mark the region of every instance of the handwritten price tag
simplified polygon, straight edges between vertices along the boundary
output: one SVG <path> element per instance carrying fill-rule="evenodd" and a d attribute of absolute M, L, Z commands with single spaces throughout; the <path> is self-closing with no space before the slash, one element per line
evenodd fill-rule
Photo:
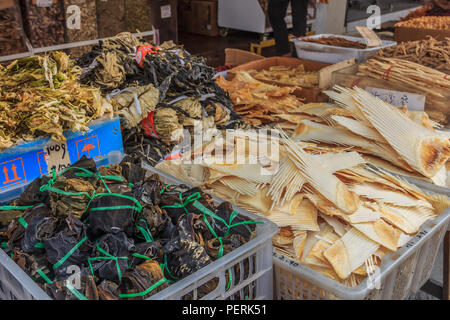
<path fill-rule="evenodd" d="M 356 28 L 357 30 L 363 37 L 366 41 L 367 46 L 370 47 L 378 47 L 382 45 L 382 41 L 381 40 L 375 32 L 367 27 L 357 26 Z"/>
<path fill-rule="evenodd" d="M 51 140 L 45 148 L 44 146 L 44 152 L 48 153 L 46 158 L 49 174 L 53 169 L 57 173 L 71 166 L 70 159 L 67 144 L 64 142 L 58 142 Z"/>
<path fill-rule="evenodd" d="M 366 91 L 386 102 L 390 103 L 392 105 L 400 107 L 403 106 L 407 106 L 409 110 L 416 111 L 424 111 L 425 105 L 426 97 L 422 95 L 412 93 L 395 91 L 393 90 L 389 90 L 371 87 L 366 87 Z"/>

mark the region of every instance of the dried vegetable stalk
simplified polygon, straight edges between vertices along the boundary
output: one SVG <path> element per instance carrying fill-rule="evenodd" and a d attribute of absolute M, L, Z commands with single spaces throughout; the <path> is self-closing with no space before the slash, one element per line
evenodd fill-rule
<path fill-rule="evenodd" d="M 330 37 L 310 38 L 306 38 L 302 39 L 302 41 L 307 42 L 316 43 L 325 45 L 341 47 L 359 49 L 365 49 L 368 47 L 364 44 L 359 42 L 349 40 L 341 37 L 331 36 Z"/>
<path fill-rule="evenodd" d="M 219 149 L 212 155 L 193 165 L 183 160 L 190 160 L 194 153 L 185 155 L 180 159 L 160 162 L 156 168 L 196 185 L 245 209 L 264 216 L 280 226 L 282 231 L 272 239 L 278 252 L 291 258 L 336 281 L 348 286 L 356 286 L 373 273 L 374 267 L 380 265 L 384 255 L 397 250 L 408 242 L 419 230 L 424 223 L 437 217 L 450 206 L 450 199 L 444 196 L 431 196 L 422 192 L 414 186 L 383 171 L 367 165 L 364 160 L 357 152 L 293 140 L 281 132 L 280 157 L 272 160 L 270 175 L 267 170 L 268 164 L 261 161 L 253 162 L 252 147 L 265 142 L 260 135 L 257 140 L 236 134 L 230 139 L 231 147 Z M 226 149 L 229 160 L 241 156 L 245 164 L 220 162 Z M 196 151 L 206 150 L 212 145 L 219 145 L 217 140 Z M 278 142 L 268 138 L 267 143 Z"/>
<path fill-rule="evenodd" d="M 33 47 L 37 48 L 61 44 L 65 42 L 65 15 L 63 9 L 63 3 L 59 0 L 54 1 L 48 6 L 38 5 L 35 1 L 31 0 L 21 0 L 22 8 L 22 13 L 24 17 L 24 24 L 27 35 Z"/>
<path fill-rule="evenodd" d="M 173 283 L 192 274 L 253 239 L 255 235 L 255 221 L 249 221 L 233 209 L 230 203 L 216 204 L 211 197 L 198 188 L 163 183 L 158 175 L 150 175 L 146 178 L 146 171 L 125 158 L 120 165 L 115 164 L 97 169 L 94 160 L 83 157 L 72 166 L 51 179 L 37 178 L 14 203 L 12 207 L 2 207 L 2 213 L 21 211 L 21 216 L 0 222 L 0 240 L 1 246 L 27 274 L 31 276 L 51 298 L 59 300 L 98 299 L 112 300 L 125 299 L 142 300 L 162 291 Z M 216 277 L 198 289 L 198 295 L 203 296 L 218 288 L 219 282 Z M 74 265 L 79 266 L 80 287 L 73 288 L 68 280 L 73 273 L 69 272 Z M 244 262 L 244 270 L 234 267 L 234 274 L 237 278 L 248 277 L 249 264 Z M 231 269 L 227 276 L 228 288 L 232 280 Z M 226 223 L 233 220 L 233 225 Z"/>
<path fill-rule="evenodd" d="M 319 82 L 319 72 L 306 72 L 303 65 L 301 64 L 296 67 L 282 66 L 272 66 L 267 70 L 255 71 L 257 70 L 248 70 L 247 72 L 255 79 L 261 81 L 268 81 L 275 84 L 287 85 L 303 87 L 314 87 L 318 86 Z"/>
<path fill-rule="evenodd" d="M 122 32 L 127 29 L 125 18 L 125 0 L 95 0 L 97 17 L 98 33 L 100 38 L 112 37 Z"/>
<path fill-rule="evenodd" d="M 20 53 L 26 51 L 22 37 L 23 31 L 21 21 L 20 13 L 18 5 L 13 1 L 11 1 L 11 7 L 0 10 L 0 55 L 8 55 Z"/>
<path fill-rule="evenodd" d="M 421 17 L 405 21 L 400 22 L 395 25 L 397 27 L 421 28 L 425 29 L 442 30 L 450 30 L 450 17 L 444 16 L 441 17 L 437 16 L 424 16 L 426 17 Z"/>
<path fill-rule="evenodd" d="M 395 46 L 392 46 L 381 49 L 376 55 L 387 58 L 393 58 L 405 60 L 423 65 L 446 73 L 450 73 L 450 37 L 443 41 L 438 41 L 430 36 L 425 40 L 420 40 L 416 41 L 404 42 Z"/>
<path fill-rule="evenodd" d="M 427 111 L 430 115 L 432 119 L 436 119 L 444 125 L 450 122 L 450 106 L 448 103 L 450 84 L 450 79 L 447 74 L 431 68 L 426 67 L 420 64 L 401 59 L 378 57 L 373 57 L 362 64 L 358 66 L 358 75 L 365 75 L 374 78 L 386 80 L 390 82 L 408 85 L 418 90 L 415 92 L 426 95 Z"/>
<path fill-rule="evenodd" d="M 69 130 L 82 131 L 87 130 L 87 125 L 89 121 L 100 117 L 106 114 L 112 115 L 112 107 L 101 95 L 99 89 L 80 84 L 79 79 L 81 70 L 64 52 L 52 52 L 47 55 L 29 57 L 16 60 L 0 71 L 0 107 L 1 111 L 0 130 L 0 150 L 21 142 L 50 134 L 54 140 L 64 141 L 63 130 Z"/>
<path fill-rule="evenodd" d="M 76 42 L 80 41 L 93 40 L 98 38 L 97 25 L 97 21 L 96 8 L 95 1 L 83 0 L 64 0 L 64 11 L 66 15 L 66 22 L 72 14 L 67 10 L 71 6 L 77 6 L 80 10 L 80 29 L 71 29 L 66 27 L 66 42 Z M 91 50 L 91 46 L 83 46 L 85 47 L 72 48 L 68 50 L 71 56 L 78 57 L 87 52 Z"/>
<path fill-rule="evenodd" d="M 234 109 L 244 120 L 254 125 L 258 125 L 270 123 L 276 120 L 275 114 L 279 114 L 294 111 L 304 104 L 295 96 L 291 93 L 297 89 L 296 87 L 279 87 L 267 84 L 254 79 L 248 72 L 241 71 L 236 74 L 232 81 L 228 81 L 219 75 L 217 82 L 222 88 L 226 90 L 235 104 Z"/>

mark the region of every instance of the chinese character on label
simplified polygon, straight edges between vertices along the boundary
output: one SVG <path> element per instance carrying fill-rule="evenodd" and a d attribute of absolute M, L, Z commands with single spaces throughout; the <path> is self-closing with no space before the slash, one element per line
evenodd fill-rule
<path fill-rule="evenodd" d="M 67 144 L 64 142 L 58 142 L 51 140 L 44 149 L 47 154 L 46 160 L 48 168 L 48 172 L 51 173 L 54 169 L 56 173 L 57 173 L 71 166 L 70 159 Z"/>
<path fill-rule="evenodd" d="M 161 18 L 163 19 L 170 18 L 171 16 L 171 8 L 170 4 L 168 5 L 161 6 Z"/>

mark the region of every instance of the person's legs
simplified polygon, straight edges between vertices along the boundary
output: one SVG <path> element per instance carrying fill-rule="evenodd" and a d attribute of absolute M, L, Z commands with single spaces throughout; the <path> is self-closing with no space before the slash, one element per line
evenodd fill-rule
<path fill-rule="evenodd" d="M 308 0 L 291 0 L 292 11 L 293 31 L 294 35 L 297 37 L 304 36 L 306 35 L 307 27 L 307 14 Z"/>
<path fill-rule="evenodd" d="M 289 2 L 289 0 L 269 0 L 268 9 L 268 13 L 270 22 L 272 26 L 274 36 L 276 44 L 276 52 L 278 56 L 280 56 L 290 52 L 290 49 L 288 37 L 288 32 L 286 24 L 284 20 Z"/>

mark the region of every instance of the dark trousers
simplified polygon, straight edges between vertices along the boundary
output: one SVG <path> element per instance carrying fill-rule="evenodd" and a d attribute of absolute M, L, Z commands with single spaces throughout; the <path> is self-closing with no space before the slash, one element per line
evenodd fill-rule
<path fill-rule="evenodd" d="M 269 20 L 272 26 L 276 45 L 276 51 L 278 56 L 280 56 L 290 52 L 290 47 L 288 37 L 288 32 L 286 24 L 284 20 L 289 2 L 291 1 L 293 26 L 293 32 L 296 37 L 305 36 L 307 27 L 307 12 L 308 0 L 269 0 L 268 9 Z"/>

